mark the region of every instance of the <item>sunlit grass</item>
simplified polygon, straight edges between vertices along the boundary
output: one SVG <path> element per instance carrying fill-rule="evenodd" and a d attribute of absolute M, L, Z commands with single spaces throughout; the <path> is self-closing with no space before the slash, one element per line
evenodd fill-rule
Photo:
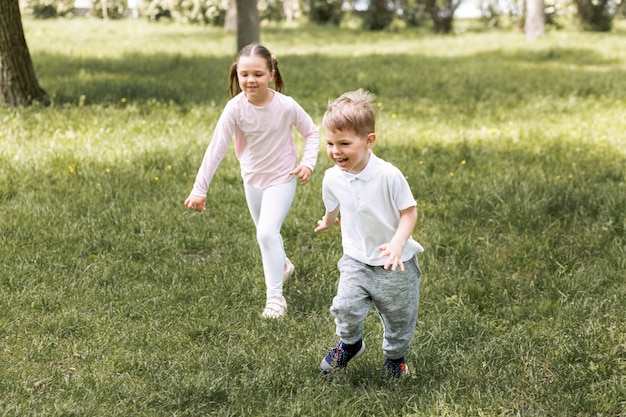
<path fill-rule="evenodd" d="M 319 376 L 318 362 L 335 341 L 333 320 L 328 311 L 337 281 L 336 263 L 341 253 L 339 230 L 317 235 L 311 232 L 323 210 L 320 195 L 322 171 L 330 165 L 322 151 L 312 183 L 300 189 L 282 230 L 288 254 L 298 269 L 286 288 L 290 314 L 277 323 L 259 319 L 265 293 L 259 255 L 234 153 L 227 155 L 211 187 L 207 211 L 200 216 L 182 208 L 226 97 L 227 72 L 234 55 L 235 37 L 217 29 L 130 21 L 110 22 L 77 19 L 68 21 L 25 21 L 26 35 L 40 83 L 54 99 L 51 108 L 0 109 L 0 359 L 0 410 L 6 415 L 154 416 L 199 415 L 351 416 L 356 415 L 618 415 L 623 412 L 625 394 L 626 147 L 625 52 L 622 34 L 551 33 L 531 44 L 519 33 L 468 32 L 444 38 L 423 32 L 363 33 L 353 30 L 264 28 L 262 39 L 278 57 L 288 92 L 301 102 L 319 124 L 327 102 L 348 89 L 364 87 L 377 93 L 377 141 L 373 151 L 403 169 L 416 197 L 420 216 L 415 236 L 427 249 L 419 259 L 424 273 L 418 327 L 408 359 L 412 377 L 392 384 L 378 378 L 382 329 L 374 310 L 365 323 L 369 351 L 351 365 L 348 373 L 328 382 Z"/>

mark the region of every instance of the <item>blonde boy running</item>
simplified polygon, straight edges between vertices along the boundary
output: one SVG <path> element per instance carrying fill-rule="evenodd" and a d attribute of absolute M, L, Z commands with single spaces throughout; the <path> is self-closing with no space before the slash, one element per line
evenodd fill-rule
<path fill-rule="evenodd" d="M 384 327 L 383 352 L 386 358 L 382 368 L 383 376 L 400 377 L 408 372 L 405 360 L 417 321 L 420 280 L 421 274 L 415 254 L 423 251 L 422 246 L 411 237 L 417 218 L 416 203 L 404 175 L 394 166 L 375 156 L 371 149 L 375 139 L 375 116 L 372 103 L 375 98 L 373 94 L 361 89 L 344 94 L 329 105 L 322 122 L 326 135 L 327 154 L 336 165 L 326 171 L 323 181 L 323 201 L 327 211 L 314 230 L 319 232 L 339 223 L 341 214 L 342 245 L 344 253 L 338 264 L 340 275 L 337 292 L 330 310 L 335 319 L 336 332 L 341 341 L 321 360 L 320 369 L 325 374 L 345 368 L 349 360 L 359 357 L 366 350 L 363 338 L 365 319 L 372 302 L 376 306 Z"/>

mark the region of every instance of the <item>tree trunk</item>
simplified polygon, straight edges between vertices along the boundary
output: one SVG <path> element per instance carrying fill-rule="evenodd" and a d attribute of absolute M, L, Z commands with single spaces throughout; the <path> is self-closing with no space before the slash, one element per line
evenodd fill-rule
<path fill-rule="evenodd" d="M 545 23 L 544 4 L 543 0 L 526 0 L 526 8 L 525 31 L 527 39 L 534 40 L 544 35 L 545 33 Z"/>
<path fill-rule="evenodd" d="M 452 33 L 454 13 L 456 9 L 459 5 L 460 1 L 455 2 L 454 0 L 446 0 L 439 2 L 436 0 L 426 0 L 426 6 L 433 22 L 435 32 L 443 34 L 447 34 Z M 438 6 L 441 2 L 442 7 Z"/>
<path fill-rule="evenodd" d="M 101 0 L 102 12 L 102 16 L 104 21 L 108 20 L 108 7 L 107 0 Z"/>
<path fill-rule="evenodd" d="M 260 33 L 259 18 L 257 6 L 257 0 L 237 0 L 237 37 L 238 51 L 248 44 L 259 42 L 260 38 Z"/>
<path fill-rule="evenodd" d="M 0 104 L 15 106 L 32 104 L 36 102 L 46 106 L 50 105 L 50 100 L 46 92 L 39 86 L 24 35 L 19 6 L 19 0 L 0 0 Z"/>
<path fill-rule="evenodd" d="M 229 0 L 229 5 L 226 13 L 225 20 L 225 24 L 224 28 L 226 32 L 231 33 L 235 33 L 237 30 L 237 11 L 236 0 Z"/>
<path fill-rule="evenodd" d="M 294 10 L 294 3 L 293 5 L 294 0 L 285 0 L 283 3 L 283 10 L 285 14 L 286 22 L 289 24 L 291 24 L 293 20 Z"/>

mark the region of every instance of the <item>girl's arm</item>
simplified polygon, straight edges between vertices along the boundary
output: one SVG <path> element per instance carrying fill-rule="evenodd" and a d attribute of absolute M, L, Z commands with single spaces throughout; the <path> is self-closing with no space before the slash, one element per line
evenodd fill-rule
<path fill-rule="evenodd" d="M 219 118 L 210 143 L 206 151 L 201 165 L 198 171 L 196 178 L 190 197 L 205 197 L 213 177 L 218 167 L 228 150 L 234 134 L 236 123 L 236 110 L 231 100 L 226 106 Z"/>
<path fill-rule="evenodd" d="M 296 111 L 296 117 L 295 126 L 297 130 L 304 139 L 304 146 L 303 155 L 299 165 L 308 168 L 311 173 L 315 168 L 319 151 L 320 143 L 320 132 L 308 113 L 294 100 Z"/>
<path fill-rule="evenodd" d="M 388 257 L 388 259 L 383 268 L 388 270 L 391 265 L 391 270 L 395 272 L 399 264 L 401 272 L 405 270 L 402 260 L 401 261 L 402 250 L 412 233 L 417 221 L 417 209 L 415 205 L 411 207 L 400 211 L 400 218 L 397 230 L 391 241 L 380 246 L 379 249 L 381 253 L 380 257 Z"/>
<path fill-rule="evenodd" d="M 190 195 L 185 201 L 184 203 L 185 207 L 186 207 L 191 210 L 200 212 L 205 211 L 206 207 L 206 197 L 201 197 L 193 195 Z"/>

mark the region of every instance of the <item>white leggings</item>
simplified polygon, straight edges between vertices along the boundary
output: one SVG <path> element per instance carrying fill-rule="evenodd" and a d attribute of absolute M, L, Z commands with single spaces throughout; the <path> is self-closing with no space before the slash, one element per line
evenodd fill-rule
<path fill-rule="evenodd" d="M 279 232 L 294 199 L 296 188 L 296 176 L 291 181 L 263 189 L 244 184 L 245 193 L 248 207 L 256 228 L 256 237 L 260 248 L 266 285 L 266 296 L 282 295 L 283 289 L 283 276 L 286 257 L 282 237 Z"/>

